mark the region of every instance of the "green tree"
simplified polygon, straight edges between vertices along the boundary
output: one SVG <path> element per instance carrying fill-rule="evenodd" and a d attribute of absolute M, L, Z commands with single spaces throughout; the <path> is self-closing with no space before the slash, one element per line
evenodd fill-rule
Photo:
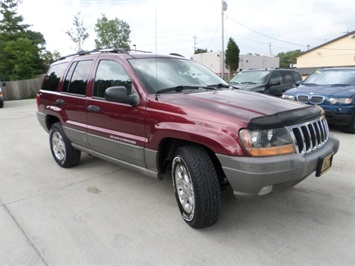
<path fill-rule="evenodd" d="M 40 33 L 29 30 L 30 25 L 23 24 L 23 17 L 17 14 L 17 6 L 22 2 L 18 0 L 4 0 L 0 2 L 0 13 L 1 17 L 0 24 L 0 71 L 2 80 L 28 79 L 44 72 L 46 67 L 41 57 L 41 55 L 45 48 L 45 41 L 43 35 Z"/>
<path fill-rule="evenodd" d="M 129 25 L 124 21 L 116 18 L 110 21 L 103 13 L 101 19 L 97 19 L 97 23 L 95 25 L 95 30 L 97 37 L 95 40 L 95 44 L 96 48 L 119 48 L 130 49 L 130 35 L 129 37 L 131 31 Z"/>
<path fill-rule="evenodd" d="M 197 48 L 194 53 L 195 54 L 207 53 L 207 49 L 205 49 Z"/>
<path fill-rule="evenodd" d="M 240 52 L 239 48 L 233 38 L 229 38 L 228 44 L 227 47 L 225 54 L 225 63 L 229 71 L 230 76 L 235 72 L 236 72 L 239 66 L 239 56 Z"/>
<path fill-rule="evenodd" d="M 73 24 L 71 25 L 75 26 L 69 30 L 65 32 L 71 39 L 75 44 L 76 46 L 75 50 L 78 52 L 82 51 L 83 49 L 83 44 L 85 40 L 89 37 L 89 33 L 88 33 L 86 28 L 84 27 L 83 20 L 80 20 L 80 13 L 79 11 L 75 17 L 74 15 Z"/>
<path fill-rule="evenodd" d="M 280 58 L 280 67 L 283 68 L 291 68 L 289 67 L 293 64 L 296 64 L 296 60 L 298 56 L 302 53 L 301 50 L 293 50 L 295 51 L 290 51 L 285 53 L 283 52 L 280 53 L 276 56 Z"/>

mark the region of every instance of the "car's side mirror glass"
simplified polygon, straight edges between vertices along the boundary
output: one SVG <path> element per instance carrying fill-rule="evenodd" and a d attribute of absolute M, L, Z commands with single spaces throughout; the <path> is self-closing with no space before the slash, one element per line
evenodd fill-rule
<path fill-rule="evenodd" d="M 112 86 L 114 87 L 110 87 L 105 90 L 105 96 L 104 96 L 107 101 L 114 102 L 124 103 L 129 104 L 133 106 L 135 106 L 139 104 L 139 98 L 137 94 L 135 93 L 130 93 L 131 90 L 129 90 L 124 86 Z"/>

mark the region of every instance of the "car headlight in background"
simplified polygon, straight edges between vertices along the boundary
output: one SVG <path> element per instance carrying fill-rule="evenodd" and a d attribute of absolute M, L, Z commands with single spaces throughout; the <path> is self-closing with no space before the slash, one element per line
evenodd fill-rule
<path fill-rule="evenodd" d="M 279 128 L 275 129 L 261 130 L 256 130 L 242 129 L 239 134 L 242 143 L 244 147 L 251 156 L 273 156 L 278 155 L 295 153 L 295 149 L 294 144 L 292 138 L 290 134 L 286 128 Z"/>
<path fill-rule="evenodd" d="M 295 96 L 289 95 L 284 95 L 283 93 L 282 97 L 283 99 L 294 100 L 295 98 Z"/>
<path fill-rule="evenodd" d="M 330 98 L 329 101 L 331 105 L 338 104 L 351 104 L 352 102 L 352 98 Z"/>

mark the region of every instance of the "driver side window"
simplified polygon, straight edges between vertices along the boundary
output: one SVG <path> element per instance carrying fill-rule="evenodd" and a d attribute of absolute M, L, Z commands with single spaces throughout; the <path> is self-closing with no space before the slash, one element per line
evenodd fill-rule
<path fill-rule="evenodd" d="M 110 87 L 117 86 L 125 86 L 128 90 L 132 87 L 131 81 L 129 77 L 121 65 L 117 62 L 109 60 L 100 60 L 95 77 L 93 93 L 93 97 L 104 98 L 105 90 Z"/>

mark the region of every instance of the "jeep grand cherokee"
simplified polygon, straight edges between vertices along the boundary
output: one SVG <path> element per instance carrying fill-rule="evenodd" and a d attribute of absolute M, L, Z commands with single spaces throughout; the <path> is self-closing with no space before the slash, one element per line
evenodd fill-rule
<path fill-rule="evenodd" d="M 338 150 L 339 142 L 330 132 L 322 109 L 261 94 L 231 89 L 229 85 L 209 70 L 196 62 L 177 56 L 162 56 L 149 53 L 128 52 L 120 49 L 113 49 L 82 53 L 66 57 L 52 64 L 37 95 L 37 120 L 49 134 L 50 151 L 59 166 L 67 168 L 79 164 L 81 151 L 157 178 L 162 178 L 165 172 L 171 173 L 173 185 L 178 206 L 184 221 L 195 229 L 212 225 L 217 221 L 221 208 L 221 186 L 227 183 L 232 187 L 235 197 L 248 198 L 284 190 L 295 185 L 314 172 L 318 177 L 331 167 L 333 156 Z"/>

